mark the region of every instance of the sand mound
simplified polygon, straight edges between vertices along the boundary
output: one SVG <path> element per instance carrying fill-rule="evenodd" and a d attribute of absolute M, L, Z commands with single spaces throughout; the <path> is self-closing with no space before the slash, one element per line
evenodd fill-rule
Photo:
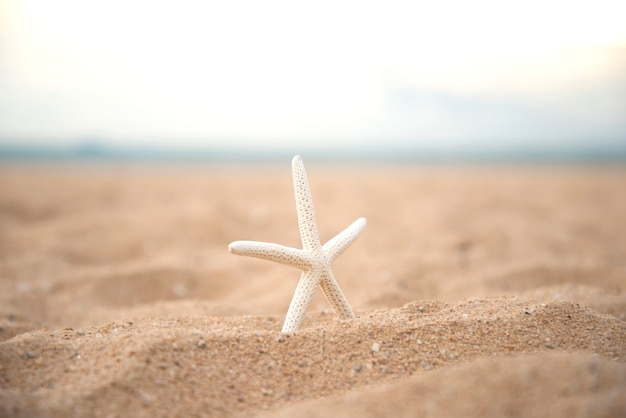
<path fill-rule="evenodd" d="M 423 385 L 432 385 L 477 371 L 484 374 L 488 363 L 480 363 L 426 379 L 425 372 L 485 358 L 498 359 L 529 353 L 544 353 L 528 359 L 527 384 L 543 377 L 538 366 L 542 359 L 556 357 L 557 376 L 572 376 L 558 368 L 570 358 L 566 353 L 575 352 L 598 355 L 597 359 L 582 355 L 575 357 L 578 367 L 599 368 L 576 388 L 568 383 L 553 390 L 575 390 L 591 398 L 607 396 L 626 385 L 623 365 L 609 373 L 609 361 L 626 361 L 626 322 L 570 302 L 542 302 L 512 298 L 471 299 L 460 303 L 423 301 L 411 303 L 399 309 L 373 311 L 353 320 L 339 321 L 326 314 L 311 315 L 307 320 L 309 327 L 295 334 L 279 334 L 280 317 L 221 317 L 155 318 L 88 328 L 29 332 L 2 343 L 1 357 L 3 385 L 2 398 L 5 411 L 63 416 L 77 415 L 107 416 L 121 410 L 128 416 L 168 416 L 202 414 L 213 416 L 247 415 L 295 401 L 332 395 L 413 376 L 405 390 L 400 391 L 398 402 Z M 520 369 L 513 369 L 497 378 L 513 379 L 507 390 L 519 385 L 532 397 L 551 396 L 554 392 L 533 391 L 526 387 Z M 494 415 L 502 408 L 515 406 L 514 399 L 495 404 Z M 608 379 L 601 387 L 591 387 L 589 381 L 594 378 Z M 498 362 L 493 367 L 507 371 L 507 362 Z M 487 389 L 496 389 L 497 380 L 485 382 Z M 367 399 L 368 391 L 348 396 Z M 563 402 L 563 412 L 574 402 L 570 399 Z M 557 351 L 562 354 L 550 357 L 545 354 Z M 610 403 L 607 407 L 620 407 L 620 403 Z M 358 413 L 365 406 L 353 406 Z"/>
<path fill-rule="evenodd" d="M 435 416 L 508 417 L 513 416 L 536 417 L 618 417 L 626 414 L 626 365 L 599 358 L 593 355 L 565 353 L 542 353 L 479 361 L 410 377 L 401 381 L 382 384 L 370 389 L 347 393 L 327 399 L 304 402 L 262 416 L 267 417 L 318 417 L 341 416 L 376 417 L 431 417 Z"/>

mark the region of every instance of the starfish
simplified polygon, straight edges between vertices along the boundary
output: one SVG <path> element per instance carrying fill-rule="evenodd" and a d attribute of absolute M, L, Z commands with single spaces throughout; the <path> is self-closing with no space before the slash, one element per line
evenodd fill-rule
<path fill-rule="evenodd" d="M 252 241 L 234 241 L 229 246 L 229 251 L 234 254 L 254 257 L 272 261 L 301 269 L 302 273 L 291 302 L 283 325 L 282 333 L 299 331 L 305 313 L 311 302 L 313 296 L 318 285 L 321 287 L 326 297 L 341 319 L 349 319 L 355 316 L 353 311 L 335 279 L 331 269 L 331 263 L 340 254 L 359 236 L 366 224 L 366 218 L 359 218 L 344 230 L 326 243 L 321 245 L 315 220 L 313 203 L 306 173 L 301 157 L 297 154 L 292 161 L 292 170 L 298 220 L 303 249 L 294 248 L 272 243 Z"/>

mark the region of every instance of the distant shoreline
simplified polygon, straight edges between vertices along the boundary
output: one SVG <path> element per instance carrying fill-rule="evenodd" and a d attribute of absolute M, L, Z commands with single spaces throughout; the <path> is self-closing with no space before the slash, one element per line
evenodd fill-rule
<path fill-rule="evenodd" d="M 70 163 L 74 162 L 131 163 L 209 163 L 213 164 L 232 163 L 255 163 L 268 164 L 279 163 L 289 159 L 296 154 L 302 154 L 309 162 L 328 163 L 380 163 L 403 164 L 507 164 L 511 163 L 532 164 L 604 164 L 608 163 L 621 164 L 626 163 L 626 147 L 609 149 L 577 148 L 568 150 L 521 148 L 516 149 L 484 150 L 473 149 L 455 150 L 427 149 L 423 147 L 390 147 L 385 149 L 361 148 L 344 148 L 336 150 L 321 150 L 295 146 L 291 149 L 272 150 L 257 148 L 213 148 L 119 147 L 94 144 L 79 144 L 71 146 L 0 145 L 0 162 L 23 163 Z"/>

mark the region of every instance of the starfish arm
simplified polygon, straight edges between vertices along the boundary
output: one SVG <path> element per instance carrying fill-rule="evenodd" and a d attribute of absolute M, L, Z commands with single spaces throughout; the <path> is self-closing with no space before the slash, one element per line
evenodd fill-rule
<path fill-rule="evenodd" d="M 259 258 L 276 262 L 289 266 L 299 268 L 303 270 L 310 269 L 312 266 L 310 259 L 303 250 L 271 243 L 252 241 L 236 241 L 229 244 L 229 251 L 234 254 Z"/>
<path fill-rule="evenodd" d="M 348 319 L 356 317 L 346 298 L 337 283 L 332 272 L 329 268 L 322 277 L 320 281 L 320 285 L 326 297 L 341 319 Z"/>
<path fill-rule="evenodd" d="M 314 294 L 320 281 L 320 274 L 311 269 L 307 271 L 303 272 L 292 299 L 283 325 L 282 332 L 296 332 L 300 327 L 307 309 L 310 305 Z"/>
<path fill-rule="evenodd" d="M 321 245 L 315 220 L 314 208 L 308 181 L 303 162 L 300 156 L 296 155 L 292 161 L 292 168 L 294 189 L 295 193 L 297 214 L 300 233 L 304 250 L 310 250 L 320 248 Z"/>
<path fill-rule="evenodd" d="M 331 262 L 339 255 L 349 247 L 360 234 L 366 226 L 366 218 L 359 218 L 348 227 L 324 244 L 323 249 L 326 255 Z"/>

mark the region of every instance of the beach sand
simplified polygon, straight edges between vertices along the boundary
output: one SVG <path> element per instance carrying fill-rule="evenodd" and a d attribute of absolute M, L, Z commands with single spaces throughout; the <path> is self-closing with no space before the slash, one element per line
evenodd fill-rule
<path fill-rule="evenodd" d="M 320 291 L 315 297 L 300 332 L 282 335 L 279 330 L 300 274 L 296 269 L 227 253 L 227 245 L 234 240 L 259 240 L 300 247 L 289 162 L 279 165 L 174 166 L 107 164 L 96 166 L 6 165 L 0 168 L 0 416 L 91 417 L 255 416 L 274 417 L 382 416 L 471 417 L 529 416 L 564 417 L 626 417 L 626 167 L 589 167 L 335 166 L 306 163 L 321 240 L 326 241 L 360 216 L 369 220 L 364 233 L 332 265 L 336 277 L 358 318 L 339 321 Z"/>

